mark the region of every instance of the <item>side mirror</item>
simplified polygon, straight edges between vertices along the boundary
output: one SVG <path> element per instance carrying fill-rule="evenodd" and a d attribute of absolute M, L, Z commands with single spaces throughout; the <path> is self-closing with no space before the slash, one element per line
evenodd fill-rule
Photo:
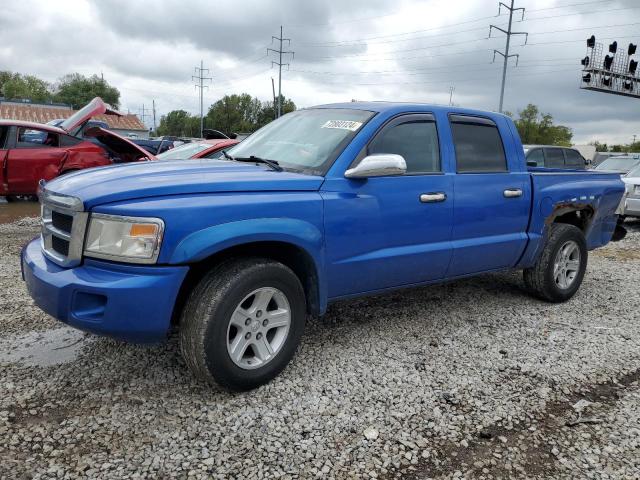
<path fill-rule="evenodd" d="M 538 165 L 536 161 L 527 161 L 526 163 L 528 167 L 537 167 Z"/>
<path fill-rule="evenodd" d="M 405 160 L 401 155 L 393 154 L 378 154 L 364 157 L 355 167 L 348 169 L 345 173 L 345 178 L 363 178 L 387 176 L 395 176 L 404 175 L 407 169 Z"/>

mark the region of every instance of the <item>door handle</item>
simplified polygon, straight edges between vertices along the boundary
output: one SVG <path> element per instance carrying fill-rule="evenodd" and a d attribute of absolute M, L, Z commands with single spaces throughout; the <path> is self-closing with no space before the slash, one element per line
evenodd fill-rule
<path fill-rule="evenodd" d="M 515 188 L 511 188 L 509 189 L 505 189 L 503 193 L 504 197 L 509 198 L 513 198 L 520 197 L 524 194 L 523 193 L 522 189 Z"/>
<path fill-rule="evenodd" d="M 425 193 L 421 194 L 419 198 L 421 203 L 433 203 L 442 202 L 446 200 L 446 194 L 443 192 L 434 192 L 430 193 Z"/>

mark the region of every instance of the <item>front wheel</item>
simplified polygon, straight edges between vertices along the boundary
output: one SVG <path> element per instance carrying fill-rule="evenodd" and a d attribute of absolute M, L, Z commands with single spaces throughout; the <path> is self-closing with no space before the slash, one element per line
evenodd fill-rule
<path fill-rule="evenodd" d="M 540 298 L 552 302 L 562 302 L 571 298 L 578 290 L 585 274 L 588 256 L 585 237 L 581 230 L 570 224 L 552 224 L 548 230 L 544 247 L 535 264 L 532 268 L 524 270 L 524 281 L 529 291 Z"/>
<path fill-rule="evenodd" d="M 228 262 L 209 272 L 194 289 L 183 311 L 180 327 L 180 343 L 183 356 L 188 366 L 198 377 L 210 382 L 215 382 L 232 390 L 246 390 L 258 387 L 276 377 L 286 366 L 293 356 L 303 332 L 306 318 L 305 297 L 303 288 L 297 276 L 286 265 L 266 259 L 252 258 Z"/>

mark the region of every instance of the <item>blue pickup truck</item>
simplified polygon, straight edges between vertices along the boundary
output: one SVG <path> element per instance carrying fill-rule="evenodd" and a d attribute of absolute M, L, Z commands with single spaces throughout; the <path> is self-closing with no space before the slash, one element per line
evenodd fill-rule
<path fill-rule="evenodd" d="M 544 169 L 527 170 L 523 148 L 512 120 L 500 114 L 449 107 L 415 104 L 353 102 L 315 107 L 290 113 L 266 126 L 217 159 L 118 165 L 70 174 L 41 186 L 42 234 L 25 247 L 22 254 L 23 277 L 36 304 L 52 316 L 79 329 L 137 342 L 162 341 L 174 325 L 178 328 L 182 353 L 191 370 L 201 378 L 236 390 L 251 389 L 274 378 L 291 359 L 302 336 L 307 315 L 321 316 L 332 301 L 507 269 L 523 270 L 525 286 L 535 295 L 550 302 L 562 302 L 576 294 L 585 273 L 588 251 L 609 243 L 617 223 L 615 212 L 625 188 L 618 174 Z"/>

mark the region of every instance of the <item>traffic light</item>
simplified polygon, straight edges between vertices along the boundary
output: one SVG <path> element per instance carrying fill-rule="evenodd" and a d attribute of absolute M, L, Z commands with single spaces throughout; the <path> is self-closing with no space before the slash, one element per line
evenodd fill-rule
<path fill-rule="evenodd" d="M 581 64 L 585 67 L 587 67 L 589 64 L 590 60 L 589 56 L 585 56 L 581 61 Z"/>
<path fill-rule="evenodd" d="M 611 70 L 612 62 L 613 64 L 614 57 L 609 55 L 606 55 L 604 61 L 604 68 L 607 70 Z"/>
<path fill-rule="evenodd" d="M 617 50 L 617 41 L 615 41 L 609 45 L 609 52 L 615 54 Z"/>
<path fill-rule="evenodd" d="M 594 48 L 595 46 L 595 35 L 593 35 L 587 39 L 587 47 L 590 48 Z"/>
<path fill-rule="evenodd" d="M 630 56 L 635 54 L 637 49 L 637 45 L 630 43 L 628 47 L 628 55 Z"/>

